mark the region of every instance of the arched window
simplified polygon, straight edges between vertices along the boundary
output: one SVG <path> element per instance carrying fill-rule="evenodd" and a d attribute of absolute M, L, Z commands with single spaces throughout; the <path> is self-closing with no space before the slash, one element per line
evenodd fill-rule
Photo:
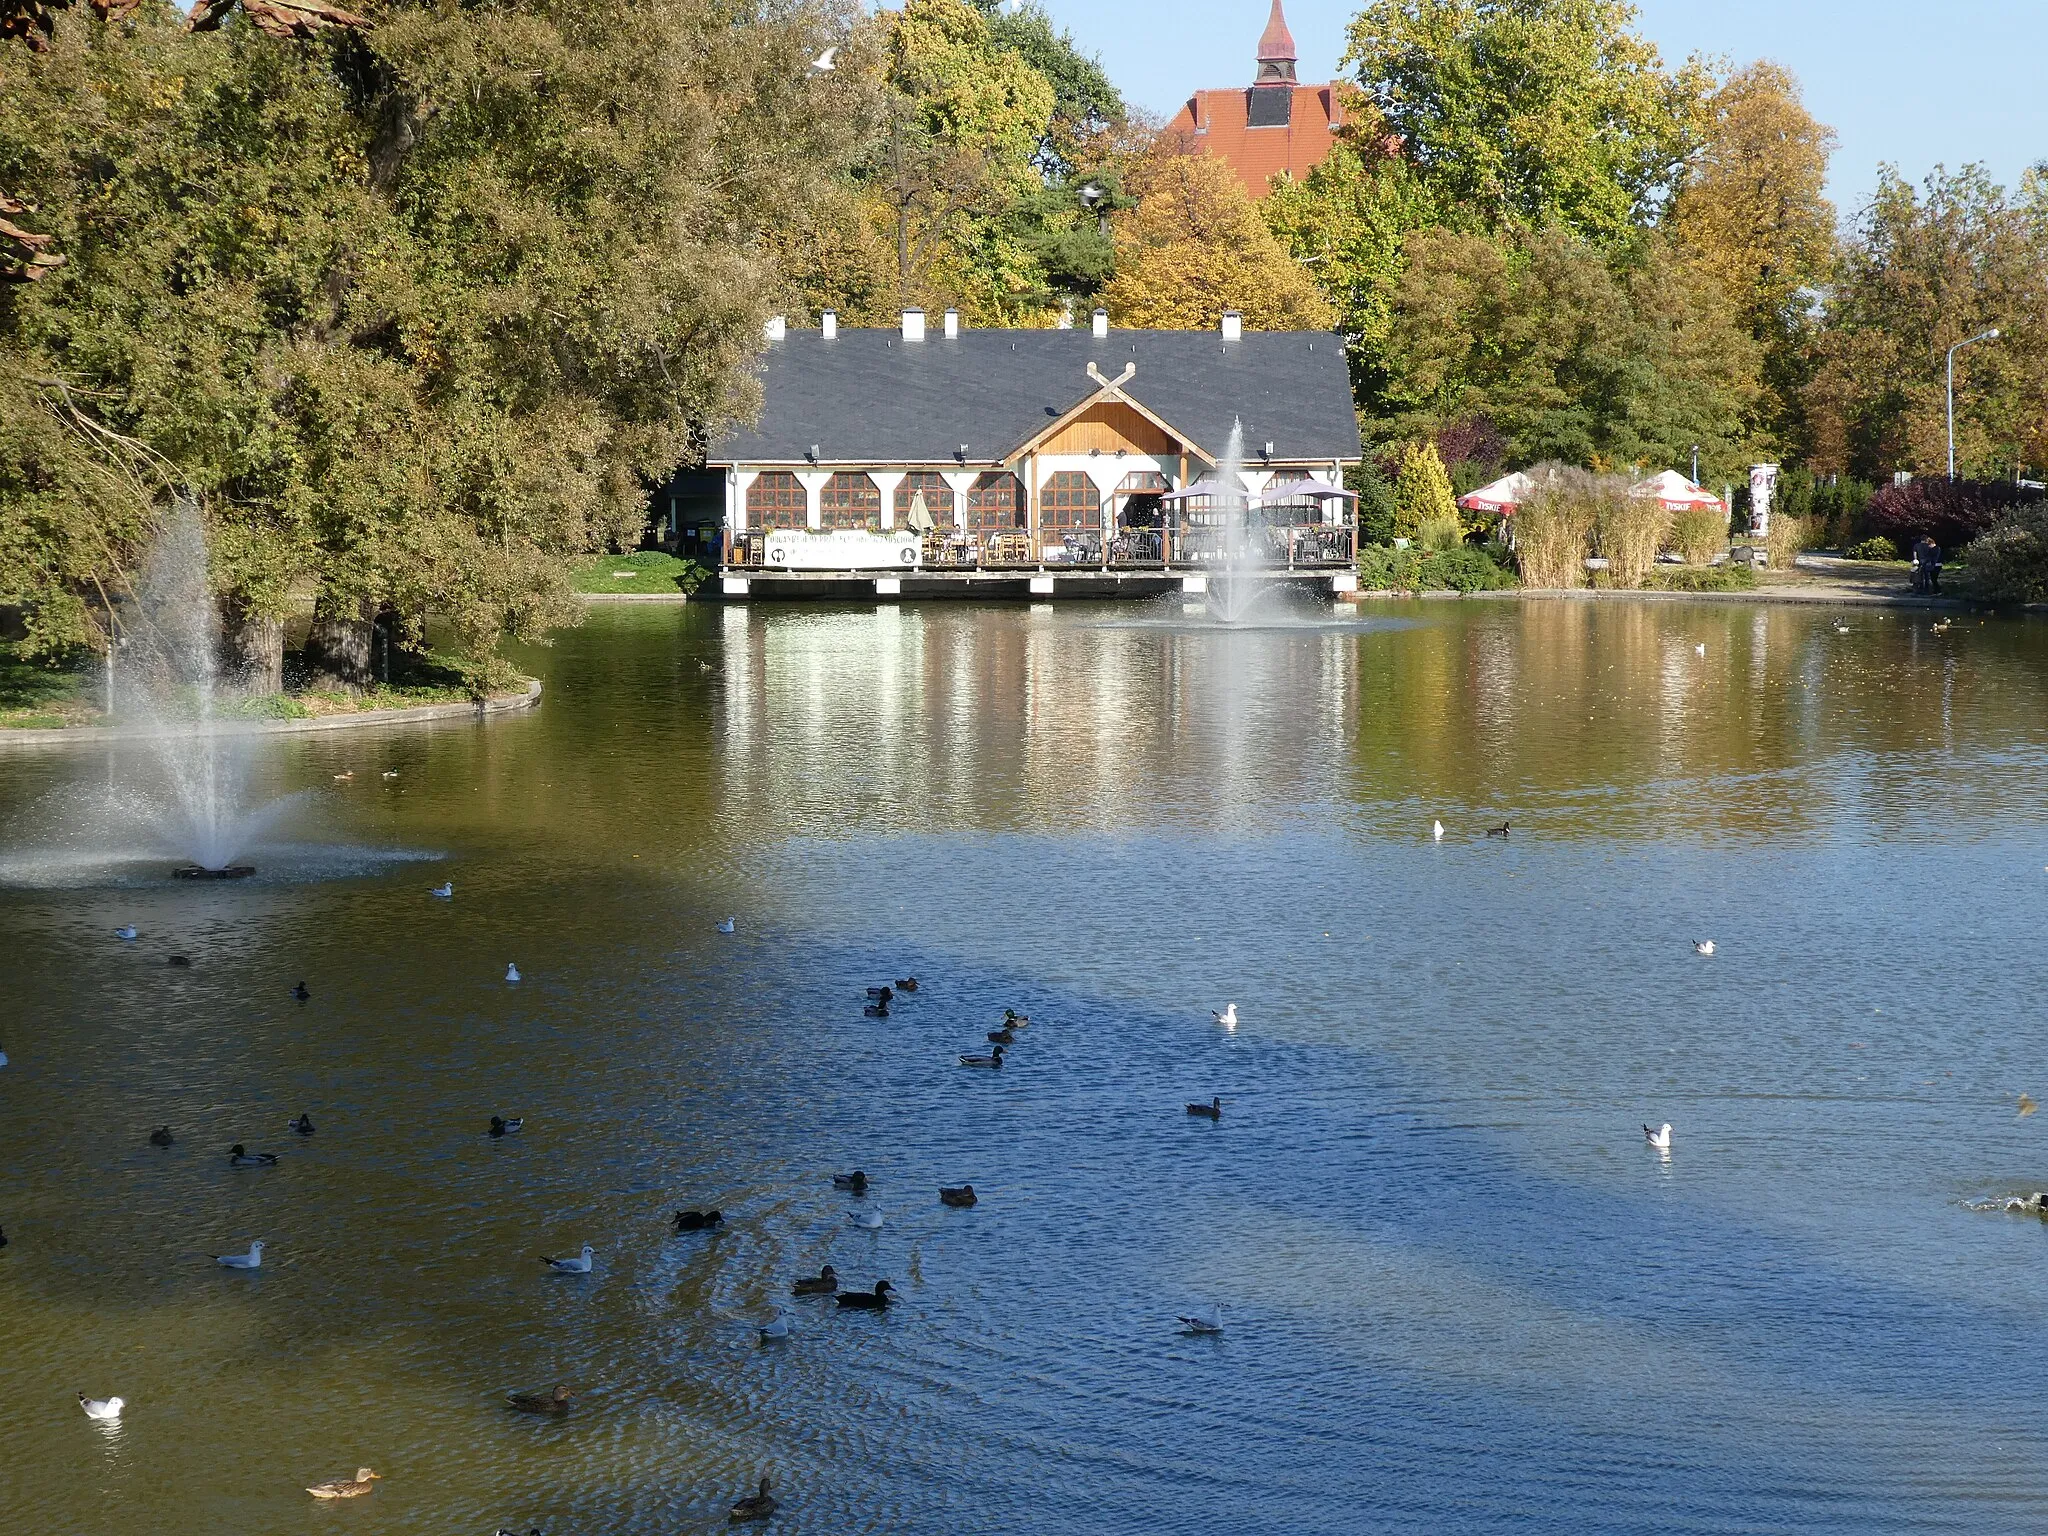
<path fill-rule="evenodd" d="M 1170 489 L 1170 483 L 1165 475 L 1156 471 L 1137 471 L 1126 475 L 1115 492 L 1117 521 L 1121 527 L 1158 527 L 1161 506 L 1160 497 Z"/>
<path fill-rule="evenodd" d="M 794 474 L 781 470 L 760 473 L 749 486 L 745 497 L 749 529 L 804 529 L 807 525 L 807 505 L 804 489 Z"/>
<path fill-rule="evenodd" d="M 1022 484 L 1015 475 L 1005 472 L 993 471 L 980 474 L 967 496 L 967 526 L 970 531 L 980 533 L 1009 532 L 1024 529 L 1027 523 Z"/>
<path fill-rule="evenodd" d="M 821 527 L 827 529 L 865 529 L 872 522 L 878 526 L 881 509 L 880 492 L 868 475 L 860 472 L 838 472 L 833 475 L 820 493 Z"/>
<path fill-rule="evenodd" d="M 1079 471 L 1056 471 L 1042 484 L 1040 495 L 1040 533 L 1046 540 L 1056 542 L 1059 535 L 1069 532 L 1099 530 L 1101 526 L 1101 498 L 1090 475 Z"/>
<path fill-rule="evenodd" d="M 935 472 L 913 472 L 906 475 L 896 488 L 894 499 L 895 526 L 900 529 L 910 528 L 910 515 L 914 498 L 921 492 L 928 512 L 936 528 L 950 532 L 955 526 L 955 496 L 943 475 Z"/>

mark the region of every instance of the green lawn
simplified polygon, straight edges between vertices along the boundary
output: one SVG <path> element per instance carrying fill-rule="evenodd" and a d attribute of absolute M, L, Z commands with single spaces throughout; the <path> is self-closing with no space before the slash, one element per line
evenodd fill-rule
<path fill-rule="evenodd" d="M 581 593 L 653 593 L 671 596 L 677 592 L 693 592 L 708 573 L 703 566 L 657 551 L 647 551 L 624 555 L 601 556 L 579 561 L 571 569 L 572 588 Z"/>
<path fill-rule="evenodd" d="M 0 729 L 38 729 L 97 723 L 102 719 L 99 707 L 103 674 L 88 656 L 55 664 L 24 659 L 15 643 L 0 642 Z"/>

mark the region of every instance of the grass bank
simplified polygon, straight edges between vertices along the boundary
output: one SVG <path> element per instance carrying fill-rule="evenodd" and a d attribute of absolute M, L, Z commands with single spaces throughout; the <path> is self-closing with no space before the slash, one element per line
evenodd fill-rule
<path fill-rule="evenodd" d="M 669 596 L 694 593 L 710 573 L 703 565 L 658 551 L 642 551 L 627 555 L 600 556 L 577 562 L 569 568 L 573 590 L 586 595 L 636 594 Z"/>

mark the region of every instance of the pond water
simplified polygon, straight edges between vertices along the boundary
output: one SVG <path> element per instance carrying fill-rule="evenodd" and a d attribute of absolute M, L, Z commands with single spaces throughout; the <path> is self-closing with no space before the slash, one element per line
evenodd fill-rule
<path fill-rule="evenodd" d="M 606 608 L 530 662 L 549 687 L 537 713 L 494 723 L 277 739 L 255 767 L 262 793 L 311 792 L 253 881 L 197 888 L 65 853 L 83 798 L 133 766 L 99 751 L 0 753 L 0 1228 L 0 1502 L 10 1529 L 41 1532 L 708 1532 L 765 1471 L 792 1532 L 1989 1530 L 2048 1524 L 2048 1335 L 2038 1326 L 2048 1228 L 1974 1203 L 2048 1187 L 2048 1116 L 2021 1116 L 2018 1095 L 2048 1096 L 2040 1022 L 2048 868 L 2048 627 L 1888 613 L 1676 603 L 1481 601 L 1366 608 L 1361 622 L 1217 632 L 1156 608 L 979 606 Z M 789 1299 L 790 1280 L 829 1261 L 850 1284 L 890 1278 L 900 1304 L 877 1316 Z M 1031 1017 L 999 1073 L 957 1067 L 1009 1006 Z M 581 1393 L 564 1421 L 512 1414 L 501 1395 L 563 1382 Z M 367 1464 L 384 1475 L 369 1498 L 321 1505 L 301 1490 Z M 886 1020 L 862 1015 L 864 987 L 916 974 Z M 551 1276 L 537 1259 L 589 1242 L 594 1274 Z M 717 1205 L 723 1231 L 675 1235 L 672 1210 Z M 87 1422 L 78 1392 L 128 1400 L 118 1429 Z M 262 1270 L 235 1275 L 209 1261 L 259 1238 Z M 275 1169 L 230 1169 L 235 1141 L 282 1155 Z M 1225 1331 L 1191 1338 L 1176 1316 L 1216 1305 Z M 754 1330 L 783 1303 L 794 1335 L 764 1347 Z M 972 1181 L 977 1208 L 942 1209 L 937 1187 Z M 828 1176 L 858 1165 L 873 1187 L 857 1201 Z M 1642 1122 L 1675 1125 L 1669 1157 L 1644 1144 Z M 492 1113 L 524 1115 L 520 1136 L 482 1135 Z"/>

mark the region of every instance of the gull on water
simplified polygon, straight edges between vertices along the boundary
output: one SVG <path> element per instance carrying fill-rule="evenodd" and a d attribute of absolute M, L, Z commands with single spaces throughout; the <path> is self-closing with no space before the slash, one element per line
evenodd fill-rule
<path fill-rule="evenodd" d="M 1432 834 L 1433 841 L 1441 841 L 1446 833 L 1444 827 L 1439 818 L 1433 821 Z"/>
<path fill-rule="evenodd" d="M 125 1400 L 118 1396 L 101 1399 L 91 1398 L 79 1392 L 78 1400 L 87 1417 L 97 1421 L 109 1421 L 118 1420 L 125 1405 Z"/>
<path fill-rule="evenodd" d="M 125 941 L 134 941 L 138 936 L 138 931 L 131 924 L 114 929 L 114 936 Z"/>
<path fill-rule="evenodd" d="M 454 893 L 452 879 L 430 889 L 430 895 L 436 898 L 444 900 L 451 900 Z"/>
<path fill-rule="evenodd" d="M 1203 1335 L 1219 1334 L 1224 1330 L 1220 1304 L 1211 1306 L 1206 1313 L 1197 1313 L 1179 1316 L 1178 1320 L 1188 1334 Z"/>
<path fill-rule="evenodd" d="M 1672 1145 L 1672 1126 L 1667 1121 L 1659 1129 L 1653 1130 L 1646 1123 L 1643 1127 L 1643 1133 L 1648 1144 L 1662 1151 L 1668 1151 Z"/>
<path fill-rule="evenodd" d="M 876 1209 L 863 1212 L 848 1212 L 848 1218 L 851 1224 L 867 1230 L 878 1230 L 884 1225 L 883 1214 Z"/>
<path fill-rule="evenodd" d="M 1695 644 L 1695 654 L 1703 658 L 1706 654 L 1706 647 L 1704 643 Z"/>
<path fill-rule="evenodd" d="M 758 1326 L 759 1337 L 764 1342 L 769 1342 L 785 1340 L 790 1337 L 792 1330 L 791 1320 L 779 1306 L 770 1322 Z"/>
<path fill-rule="evenodd" d="M 1234 1029 L 1239 1022 L 1236 1006 L 1234 1002 L 1229 1002 L 1221 1012 L 1212 1011 L 1212 1015 L 1216 1021 L 1227 1029 Z"/>
<path fill-rule="evenodd" d="M 543 1255 L 540 1260 L 558 1274 L 588 1274 L 592 1272 L 595 1252 L 590 1244 L 584 1244 L 579 1256 L 556 1258 Z"/>
<path fill-rule="evenodd" d="M 519 983 L 522 978 L 515 963 L 508 963 L 504 980 L 508 983 Z"/>
<path fill-rule="evenodd" d="M 215 1262 L 222 1267 L 240 1270 L 254 1270 L 261 1267 L 262 1255 L 265 1244 L 263 1240 L 254 1240 L 246 1254 L 215 1255 Z"/>
<path fill-rule="evenodd" d="M 733 934 L 736 930 L 736 919 L 730 916 L 718 922 L 717 931 L 722 934 Z"/>
<path fill-rule="evenodd" d="M 1715 953 L 1715 945 L 1713 940 L 1695 940 L 1692 945 L 1698 954 L 1710 956 Z"/>

